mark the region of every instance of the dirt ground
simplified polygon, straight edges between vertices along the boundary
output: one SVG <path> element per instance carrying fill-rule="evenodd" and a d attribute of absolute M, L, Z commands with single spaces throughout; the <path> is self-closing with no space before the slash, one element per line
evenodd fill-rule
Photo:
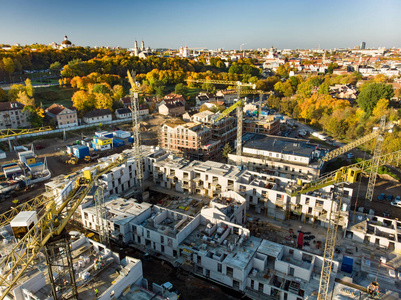
<path fill-rule="evenodd" d="M 377 216 L 383 216 L 384 212 L 390 212 L 390 218 L 396 218 L 401 219 L 401 208 L 393 206 L 389 203 L 392 202 L 385 199 L 381 201 L 377 199 L 380 194 L 383 193 L 387 195 L 390 194 L 395 198 L 397 195 L 401 195 L 401 183 L 398 181 L 387 175 L 378 175 L 375 186 L 374 194 L 370 208 L 374 210 Z M 357 200 L 357 208 L 362 207 L 368 207 L 365 203 L 364 199 L 366 194 L 368 183 L 368 178 L 363 177 L 361 183 L 356 183 L 349 186 L 354 189 L 354 195 L 351 206 L 354 206 Z"/>

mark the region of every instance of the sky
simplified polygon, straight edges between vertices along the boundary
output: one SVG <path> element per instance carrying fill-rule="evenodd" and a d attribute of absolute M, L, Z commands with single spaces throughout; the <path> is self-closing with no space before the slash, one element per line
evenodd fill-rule
<path fill-rule="evenodd" d="M 204 0 L 200 1 L 186 0 L 123 0 L 117 1 L 91 0 L 72 0 L 68 1 L 54 0 L 0 0 L 0 44 L 49 44 L 53 42 L 61 43 L 65 34 L 76 46 L 110 46 L 133 47 L 135 39 L 140 43 L 143 39 L 146 47 L 175 49 L 185 45 L 190 48 L 227 49 L 245 49 L 269 48 L 273 46 L 279 49 L 315 49 L 352 48 L 366 42 L 367 47 L 401 47 L 401 0 L 395 0 L 272 0 Z"/>

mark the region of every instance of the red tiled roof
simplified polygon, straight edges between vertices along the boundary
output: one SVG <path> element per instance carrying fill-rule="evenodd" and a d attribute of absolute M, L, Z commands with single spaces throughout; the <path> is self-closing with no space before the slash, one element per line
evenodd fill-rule
<path fill-rule="evenodd" d="M 54 115 L 57 115 L 65 109 L 66 108 L 62 105 L 54 103 L 50 107 L 46 109 L 46 112 L 48 112 Z"/>
<path fill-rule="evenodd" d="M 4 111 L 15 110 L 23 109 L 24 107 L 25 106 L 21 103 L 17 102 L 0 102 L 0 111 Z"/>

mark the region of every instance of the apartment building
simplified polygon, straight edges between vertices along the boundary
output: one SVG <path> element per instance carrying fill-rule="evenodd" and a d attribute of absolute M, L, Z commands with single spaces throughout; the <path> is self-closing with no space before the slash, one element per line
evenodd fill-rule
<path fill-rule="evenodd" d="M 272 175 L 285 177 L 291 179 L 304 178 L 309 180 L 319 176 L 322 166 L 321 162 L 317 160 L 325 154 L 321 150 L 317 149 L 316 145 L 310 144 L 305 140 L 276 136 L 248 133 L 243 136 L 243 149 L 241 157 L 234 154 L 229 154 L 228 159 L 228 163 L 246 165 L 250 170 L 261 171 Z"/>
<path fill-rule="evenodd" d="M 260 120 L 259 120 L 255 118 L 247 119 L 243 120 L 243 126 L 244 126 L 243 130 L 244 132 L 255 133 L 271 135 L 276 135 L 279 133 L 280 129 L 280 120 L 275 118 L 274 116 L 266 116 L 266 117 Z"/>
<path fill-rule="evenodd" d="M 50 118 L 54 120 L 55 123 L 58 128 L 62 128 L 73 127 L 78 126 L 78 119 L 77 112 L 75 108 L 67 108 L 62 105 L 54 103 L 50 107 L 45 110 L 45 114 Z"/>
<path fill-rule="evenodd" d="M 223 98 L 225 100 L 223 100 L 226 105 L 230 105 L 234 104 L 235 100 L 238 98 L 237 95 L 237 91 L 235 90 L 221 90 L 217 92 L 216 91 L 216 96 L 220 98 L 219 99 Z"/>
<path fill-rule="evenodd" d="M 204 162 L 196 161 L 191 161 L 169 155 L 153 164 L 153 180 L 156 185 L 179 192 L 211 197 L 215 197 L 223 192 L 234 191 L 246 199 L 247 207 L 258 213 L 262 212 L 268 216 L 280 220 L 284 220 L 290 217 L 294 217 L 311 224 L 317 222 L 324 227 L 328 221 L 328 211 L 330 211 L 332 186 L 325 187 L 317 191 L 291 198 L 285 191 L 296 183 L 291 179 L 248 170 L 233 165 L 209 161 Z M 348 227 L 348 208 L 352 194 L 352 189 L 344 188 L 344 197 L 341 209 L 341 217 L 340 226 L 344 228 Z"/>
<path fill-rule="evenodd" d="M 0 128 L 6 129 L 7 128 L 16 128 L 29 127 L 30 123 L 27 118 L 28 118 L 29 114 L 28 112 L 23 112 L 24 105 L 18 102 L 0 102 Z"/>
<path fill-rule="evenodd" d="M 97 124 L 106 121 L 111 121 L 112 119 L 112 114 L 110 110 L 108 109 L 96 109 L 98 110 L 94 110 L 90 111 L 84 115 L 83 114 L 82 120 L 84 123 L 89 124 Z"/>
<path fill-rule="evenodd" d="M 235 117 L 231 116 L 227 116 L 223 118 L 216 122 L 216 120 L 220 114 L 207 111 L 203 111 L 192 116 L 192 121 L 197 122 L 203 124 L 211 129 L 212 133 L 212 140 L 219 140 L 221 144 L 221 149 L 227 143 L 233 146 L 234 142 L 236 138 L 237 130 L 237 121 Z"/>
<path fill-rule="evenodd" d="M 161 128 L 161 134 L 159 144 L 162 148 L 173 152 L 182 154 L 186 158 L 191 159 L 206 160 L 215 158 L 220 150 L 220 141 L 212 139 L 212 131 L 203 124 L 192 122 L 175 121 L 166 123 Z"/>
<path fill-rule="evenodd" d="M 130 245 L 139 247 L 153 253 L 158 253 L 165 259 L 171 262 L 176 266 L 239 291 L 243 291 L 250 297 L 254 299 L 264 299 L 268 296 L 273 296 L 277 299 L 304 299 L 313 292 L 318 284 L 318 278 L 322 267 L 323 257 L 311 253 L 251 236 L 248 229 L 223 219 L 221 214 L 213 212 L 211 208 L 204 208 L 197 216 L 192 216 L 155 205 L 151 209 L 151 214 L 147 213 L 148 217 L 140 219 L 122 212 L 120 216 L 124 218 L 128 228 L 132 228 L 131 234 L 125 231 L 126 241 L 131 240 Z M 332 273 L 336 274 L 338 270 L 338 262 L 334 261 Z M 121 232 L 125 229 L 120 227 Z"/>

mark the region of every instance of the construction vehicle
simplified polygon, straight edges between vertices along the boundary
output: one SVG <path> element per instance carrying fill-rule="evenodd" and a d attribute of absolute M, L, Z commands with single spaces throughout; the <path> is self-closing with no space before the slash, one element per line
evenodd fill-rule
<path fill-rule="evenodd" d="M 242 90 L 243 87 L 250 87 L 255 88 L 255 84 L 245 83 L 238 81 L 213 80 L 209 80 L 199 79 L 196 80 L 192 79 L 187 79 L 186 81 L 190 82 L 203 83 L 222 84 L 235 86 L 237 91 L 237 102 L 233 105 L 225 110 L 215 121 L 217 122 L 226 116 L 235 109 L 237 113 L 237 132 L 236 155 L 241 156 L 242 154 L 242 141 L 243 119 L 243 111 L 242 107 L 243 103 L 241 99 L 240 100 L 241 93 L 245 93 Z"/>
<path fill-rule="evenodd" d="M 330 185 L 334 185 L 332 196 L 331 208 L 328 217 L 329 222 L 327 230 L 326 239 L 321 276 L 318 295 L 318 300 L 326 300 L 328 296 L 329 285 L 330 281 L 332 263 L 335 249 L 338 225 L 340 218 L 340 208 L 342 204 L 342 191 L 344 184 L 356 183 L 359 179 L 362 173 L 372 173 L 371 170 L 376 168 L 376 176 L 377 174 L 377 166 L 389 164 L 399 165 L 401 161 L 401 150 L 392 153 L 380 156 L 375 156 L 370 160 L 363 161 L 358 163 L 343 167 L 335 171 L 328 173 L 313 181 L 306 183 L 304 183 L 299 179 L 296 184 L 287 187 L 286 191 L 291 197 L 307 193 Z M 338 205 L 334 205 L 335 201 Z"/>
<path fill-rule="evenodd" d="M 26 208 L 41 208 L 37 214 L 37 221 L 29 227 L 25 227 L 25 231 L 18 237 L 18 241 L 12 248 L 7 255 L 5 255 L 0 263 L 0 267 L 3 271 L 0 277 L 0 286 L 5 287 L 0 299 L 4 299 L 8 294 L 16 285 L 18 281 L 24 273 L 30 266 L 34 265 L 34 261 L 41 252 L 45 255 L 53 299 L 60 299 L 53 277 L 53 269 L 63 267 L 69 276 L 66 287 L 70 298 L 78 299 L 77 289 L 70 250 L 69 238 L 65 228 L 70 219 L 78 208 L 89 191 L 94 185 L 99 177 L 115 167 L 126 162 L 127 156 L 121 155 L 113 163 L 103 169 L 97 169 L 94 174 L 89 170 L 85 170 L 83 176 L 77 175 L 71 175 L 71 181 L 75 181 L 75 187 L 61 204 L 56 206 L 56 196 L 47 199 L 42 196 L 36 199 L 36 202 L 30 204 Z M 60 267 L 58 260 L 61 252 L 68 263 Z M 11 216 L 0 218 L 0 221 L 3 221 Z"/>
<path fill-rule="evenodd" d="M 65 163 L 70 164 L 74 164 L 72 165 L 78 164 L 79 160 L 77 157 L 73 156 L 69 159 L 65 161 L 67 162 Z"/>
<path fill-rule="evenodd" d="M 85 162 L 90 162 L 95 160 L 99 158 L 100 157 L 99 154 L 93 154 L 89 156 L 85 156 L 84 159 Z"/>

